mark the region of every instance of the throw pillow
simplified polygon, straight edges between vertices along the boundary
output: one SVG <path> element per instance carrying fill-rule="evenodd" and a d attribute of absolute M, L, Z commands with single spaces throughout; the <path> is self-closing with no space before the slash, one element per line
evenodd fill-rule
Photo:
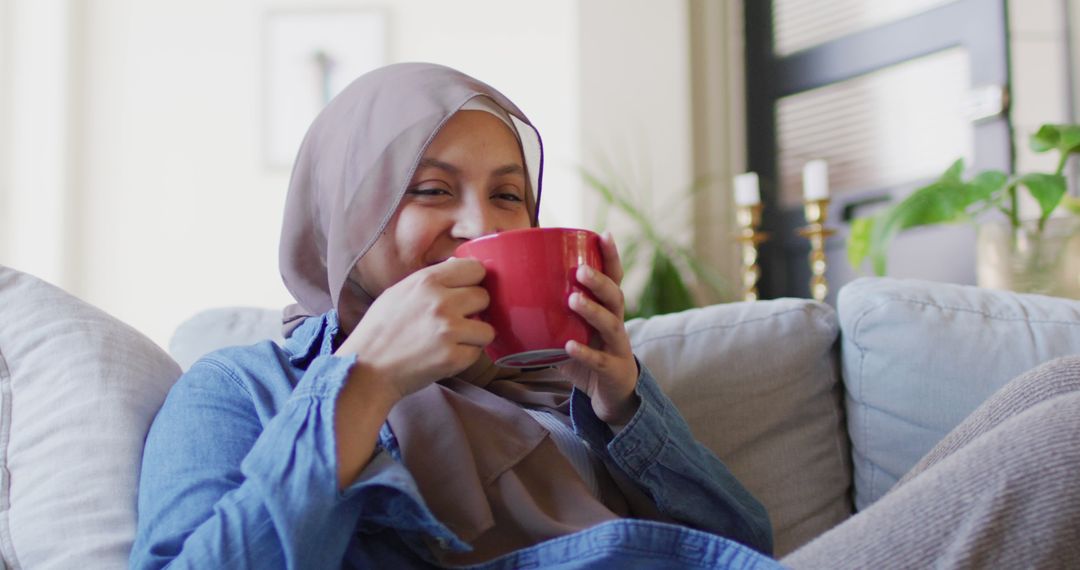
<path fill-rule="evenodd" d="M 946 435 L 991 394 L 1019 374 L 1053 358 L 1080 353 L 1080 301 L 926 281 L 862 277 L 840 290 L 838 304 L 842 335 L 842 365 L 854 465 L 855 507 L 861 511 L 877 500 Z"/>
<path fill-rule="evenodd" d="M 719 456 L 740 480 L 767 507 L 774 529 L 775 555 L 782 556 L 846 519 L 850 514 L 850 464 L 840 396 L 836 346 L 838 327 L 835 311 L 827 305 L 800 299 L 777 300 L 719 305 L 627 323 L 635 353 L 646 364 L 689 423 L 696 438 Z"/>
<path fill-rule="evenodd" d="M 144 439 L 152 419 L 181 370 L 173 360 L 144 335 L 98 309 L 34 277 L 0 265 L 0 478 L 0 558 L 6 568 L 125 568 L 135 531 L 137 486 Z"/>

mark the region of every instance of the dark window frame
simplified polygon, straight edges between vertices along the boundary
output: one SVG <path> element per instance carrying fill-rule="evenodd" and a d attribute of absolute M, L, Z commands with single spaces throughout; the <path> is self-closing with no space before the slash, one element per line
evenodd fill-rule
<path fill-rule="evenodd" d="M 761 228 L 772 237 L 761 246 L 761 277 L 758 288 L 763 299 L 790 296 L 809 297 L 809 272 L 804 259 L 809 246 L 794 231 L 805 222 L 801 209 L 779 207 L 775 105 L 783 97 L 868 74 L 909 60 L 959 46 L 966 47 L 971 59 L 971 87 L 998 85 L 1009 91 L 1007 0 L 958 0 L 894 22 L 886 23 L 783 56 L 776 56 L 773 51 L 772 0 L 744 0 L 746 55 L 746 90 L 748 170 L 759 173 L 764 211 Z M 1014 154 L 1007 112 L 974 124 L 974 168 L 1012 171 Z M 844 222 L 863 204 L 874 204 L 900 197 L 913 188 L 909 185 L 850 194 L 830 204 L 830 219 L 842 231 L 829 241 L 829 257 L 843 256 Z"/>

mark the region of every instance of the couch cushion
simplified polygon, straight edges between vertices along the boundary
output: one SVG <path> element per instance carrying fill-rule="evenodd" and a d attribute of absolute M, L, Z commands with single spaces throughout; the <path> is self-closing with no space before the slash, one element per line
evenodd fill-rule
<path fill-rule="evenodd" d="M 850 516 L 850 467 L 847 438 L 844 432 L 836 352 L 838 328 L 836 314 L 829 306 L 805 300 L 780 300 L 718 305 L 665 316 L 630 321 L 627 326 L 635 350 L 685 416 L 695 436 L 727 463 L 739 479 L 766 505 L 773 523 L 777 555 L 783 555 Z M 280 311 L 264 309 L 209 309 L 180 325 L 169 347 L 178 360 L 188 362 L 218 348 L 278 336 Z"/>
<path fill-rule="evenodd" d="M 0 265 L 0 477 L 0 555 L 6 568 L 125 568 L 135 531 L 137 486 L 143 442 L 152 419 L 181 370 L 166 354 L 144 335 L 99 310 L 34 277 Z"/>
<path fill-rule="evenodd" d="M 627 323 L 635 353 L 650 369 L 687 420 L 696 438 L 724 460 L 734 473 L 767 508 L 773 525 L 777 557 L 781 556 L 847 518 L 851 514 L 848 442 L 844 427 L 836 350 L 838 327 L 835 312 L 827 305 L 805 300 L 785 299 L 719 305 Z"/>
<path fill-rule="evenodd" d="M 993 392 L 1019 374 L 1055 357 L 1080 353 L 1080 301 L 996 291 L 967 286 L 885 278 L 861 278 L 840 290 L 838 304 L 842 334 L 842 364 L 854 467 L 856 508 L 864 509 L 880 497 L 929 450 Z"/>
<path fill-rule="evenodd" d="M 269 339 L 279 344 L 283 344 L 282 325 L 282 312 L 278 310 L 253 307 L 223 307 L 203 310 L 180 324 L 169 341 L 169 353 L 185 371 L 202 356 L 221 348 L 232 346 L 247 345 Z"/>

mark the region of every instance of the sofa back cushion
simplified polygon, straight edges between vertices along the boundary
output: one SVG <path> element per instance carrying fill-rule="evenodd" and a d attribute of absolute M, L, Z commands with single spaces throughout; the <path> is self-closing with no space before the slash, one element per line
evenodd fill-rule
<path fill-rule="evenodd" d="M 284 343 L 282 332 L 282 311 L 255 307 L 237 307 L 207 308 L 178 325 L 169 342 L 168 351 L 184 372 L 201 357 L 219 348 L 252 344 L 269 339 L 280 345 Z"/>
<path fill-rule="evenodd" d="M 863 278 L 848 284 L 839 293 L 838 305 L 842 334 L 842 357 L 849 431 L 853 448 L 856 509 L 863 510 L 879 498 L 947 434 L 991 394 L 1014 377 L 1052 358 L 1080 353 L 1080 301 L 991 290 L 967 286 L 885 278 Z"/>
<path fill-rule="evenodd" d="M 629 322 L 627 326 L 635 352 L 650 369 L 687 420 L 697 439 L 716 453 L 767 508 L 773 525 L 777 555 L 783 555 L 850 516 L 850 463 L 842 413 L 837 347 L 839 326 L 835 312 L 829 306 L 807 300 L 785 299 L 720 305 Z M 242 344 L 279 335 L 280 311 L 262 309 L 234 308 L 208 310 L 184 322 L 175 333 L 169 349 L 180 362 L 187 363 L 226 344 Z"/>
<path fill-rule="evenodd" d="M 635 353 L 647 365 L 688 422 L 696 438 L 719 456 L 768 510 L 774 528 L 775 554 L 780 557 L 847 518 L 851 514 L 850 491 L 851 475 L 847 436 L 844 429 L 837 353 L 838 321 L 832 307 L 808 300 L 784 299 L 719 305 L 627 323 Z"/>
<path fill-rule="evenodd" d="M 136 495 L 143 442 L 152 419 L 181 370 L 167 354 L 142 334 L 103 312 L 34 277 L 0 265 L 0 501 L 0 567 L 50 569 L 85 568 L 125 568 L 135 531 Z"/>

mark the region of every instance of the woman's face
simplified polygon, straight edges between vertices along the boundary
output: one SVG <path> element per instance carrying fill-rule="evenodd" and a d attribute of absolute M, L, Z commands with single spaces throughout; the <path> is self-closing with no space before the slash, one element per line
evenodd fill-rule
<path fill-rule="evenodd" d="M 492 233 L 529 227 L 531 218 L 526 202 L 526 174 L 517 140 L 505 123 L 486 111 L 467 110 L 458 112 L 450 118 L 426 150 L 408 187 L 398 210 L 374 245 L 356 264 L 354 277 L 369 295 L 376 296 L 411 273 L 449 258 L 460 243 Z"/>

